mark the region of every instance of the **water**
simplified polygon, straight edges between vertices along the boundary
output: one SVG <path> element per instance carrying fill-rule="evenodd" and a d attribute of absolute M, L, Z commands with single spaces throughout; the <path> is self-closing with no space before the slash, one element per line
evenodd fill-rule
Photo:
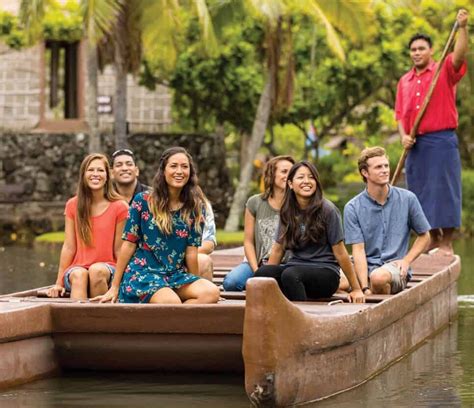
<path fill-rule="evenodd" d="M 456 243 L 456 252 L 461 255 L 463 263 L 458 289 L 459 293 L 459 313 L 457 321 L 428 340 L 412 353 L 360 387 L 314 404 L 305 405 L 309 407 L 381 407 L 387 408 L 412 407 L 474 407 L 474 239 L 465 239 Z M 66 372 L 60 377 L 42 380 L 0 392 L 0 407 L 119 407 L 152 406 L 172 408 L 197 407 L 219 407 L 228 408 L 249 407 L 242 376 L 206 375 L 167 375 L 151 373 Z M 0 264 L 2 268 L 0 283 L 0 294 L 46 285 L 54 282 L 57 267 L 58 249 L 53 247 L 30 249 L 18 247 L 0 248 Z"/>

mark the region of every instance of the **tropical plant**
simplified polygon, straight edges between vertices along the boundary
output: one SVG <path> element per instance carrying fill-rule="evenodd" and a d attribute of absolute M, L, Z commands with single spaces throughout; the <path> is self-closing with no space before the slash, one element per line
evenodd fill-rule
<path fill-rule="evenodd" d="M 265 32 L 263 48 L 265 52 L 265 83 L 260 97 L 244 162 L 241 166 L 239 182 L 234 195 L 229 215 L 224 230 L 233 231 L 238 230 L 240 217 L 248 194 L 249 183 L 252 177 L 253 163 L 257 152 L 262 144 L 271 114 L 278 114 L 286 109 L 291 105 L 293 96 L 295 69 L 294 65 L 292 20 L 297 16 L 306 16 L 315 24 L 322 24 L 326 32 L 328 45 L 339 59 L 344 60 L 344 51 L 334 26 L 338 28 L 354 40 L 362 39 L 368 31 L 370 14 L 370 1 L 363 0 L 353 1 L 335 0 L 331 1 L 303 0 L 246 0 L 245 4 L 250 16 L 262 22 Z"/>
<path fill-rule="evenodd" d="M 189 16 L 196 16 L 199 23 L 200 37 L 205 51 L 210 55 L 216 51 L 216 40 L 205 0 L 191 0 L 180 3 L 176 0 L 119 0 L 120 8 L 112 30 L 107 36 L 100 48 L 103 56 L 103 63 L 114 63 L 116 78 L 114 113 L 114 119 L 115 127 L 114 131 L 116 148 L 127 147 L 127 73 L 137 74 L 145 57 L 159 62 L 169 70 L 174 68 L 180 43 L 179 39 L 185 26 L 189 20 Z"/>

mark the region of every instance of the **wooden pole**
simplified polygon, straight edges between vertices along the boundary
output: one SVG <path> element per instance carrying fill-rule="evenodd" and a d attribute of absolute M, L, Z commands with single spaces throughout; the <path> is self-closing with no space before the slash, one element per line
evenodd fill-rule
<path fill-rule="evenodd" d="M 439 78 L 442 66 L 447 56 L 448 52 L 451 47 L 458 29 L 458 22 L 456 21 L 453 26 L 434 75 L 429 89 L 422 106 L 416 118 L 413 126 L 410 133 L 410 137 L 415 140 L 417 131 L 424 114 L 430 101 L 435 87 Z M 394 186 L 404 166 L 405 162 L 409 149 L 405 148 L 399 160 L 391 181 L 392 186 L 393 184 Z"/>

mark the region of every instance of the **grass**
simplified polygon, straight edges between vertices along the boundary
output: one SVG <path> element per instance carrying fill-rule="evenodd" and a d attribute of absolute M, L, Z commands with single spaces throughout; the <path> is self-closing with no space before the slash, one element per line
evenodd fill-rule
<path fill-rule="evenodd" d="M 35 238 L 36 243 L 37 242 L 54 243 L 62 243 L 64 240 L 64 233 L 63 231 L 61 232 L 51 232 L 43 234 Z"/>
<path fill-rule="evenodd" d="M 217 230 L 217 239 L 218 245 L 229 245 L 236 244 L 241 245 L 243 244 L 244 236 L 244 231 L 230 232 L 225 231 L 221 229 Z"/>
<path fill-rule="evenodd" d="M 233 244 L 242 245 L 244 236 L 244 231 L 229 232 L 222 230 L 217 230 L 217 242 L 221 245 L 231 245 Z M 62 243 L 64 240 L 64 232 L 49 232 L 36 237 L 35 242 L 55 243 Z"/>

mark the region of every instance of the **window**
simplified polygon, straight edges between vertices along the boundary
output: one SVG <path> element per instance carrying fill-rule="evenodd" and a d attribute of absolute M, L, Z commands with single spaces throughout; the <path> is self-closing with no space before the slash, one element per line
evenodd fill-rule
<path fill-rule="evenodd" d="M 78 56 L 79 42 L 71 43 L 56 41 L 47 41 L 45 45 L 45 75 L 46 77 L 44 95 L 44 119 L 49 120 L 74 119 L 79 118 L 78 83 Z"/>

